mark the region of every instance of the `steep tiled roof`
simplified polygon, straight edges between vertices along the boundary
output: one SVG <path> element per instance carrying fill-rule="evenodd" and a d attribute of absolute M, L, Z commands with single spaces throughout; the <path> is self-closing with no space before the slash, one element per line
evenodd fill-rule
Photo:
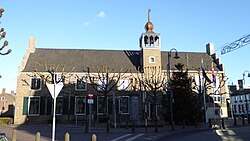
<path fill-rule="evenodd" d="M 104 66 L 112 68 L 120 69 L 121 68 L 130 70 L 134 70 L 136 67 L 140 66 L 140 51 L 124 50 L 101 50 L 79 49 L 54 49 L 36 48 L 35 52 L 30 54 L 26 65 L 23 72 L 33 72 L 35 68 L 37 71 L 42 72 L 46 70 L 43 66 L 53 66 L 58 67 L 58 71 L 62 70 L 61 64 L 62 66 L 63 64 L 65 72 L 70 72 L 74 67 L 74 72 L 83 72 L 83 70 L 87 70 L 87 67 L 93 68 L 98 66 L 99 67 Z M 171 69 L 175 69 L 174 64 L 179 63 L 179 62 L 187 65 L 187 59 L 186 54 L 188 54 L 188 62 L 189 70 L 193 70 L 201 67 L 201 58 L 205 59 L 204 60 L 204 65 L 206 70 L 211 70 L 211 66 L 212 58 L 208 54 L 204 53 L 184 52 L 179 53 L 180 58 L 176 60 L 177 59 L 171 59 Z M 167 56 L 168 52 L 161 52 L 162 60 L 162 66 L 166 71 L 167 61 Z"/>
<path fill-rule="evenodd" d="M 36 48 L 35 52 L 30 54 L 30 56 L 25 67 L 23 71 L 28 72 L 33 71 L 35 67 L 38 71 L 42 71 L 46 70 L 42 67 L 45 66 L 49 66 L 53 65 L 57 66 L 60 65 L 64 65 L 65 69 L 64 71 L 69 72 L 67 71 L 72 71 L 73 67 L 75 72 L 81 72 L 84 70 L 88 70 L 85 68 L 89 67 L 91 68 L 95 67 L 106 66 L 113 68 L 120 69 L 120 68 L 132 70 L 135 66 L 139 66 L 140 62 L 139 53 L 139 51 L 124 50 L 98 50 L 76 49 L 48 49 Z"/>

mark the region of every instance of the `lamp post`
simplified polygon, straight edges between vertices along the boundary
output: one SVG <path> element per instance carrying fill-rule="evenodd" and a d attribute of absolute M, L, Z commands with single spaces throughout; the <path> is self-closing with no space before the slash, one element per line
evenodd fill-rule
<path fill-rule="evenodd" d="M 168 57 L 167 72 L 168 82 L 170 93 L 170 117 L 171 115 L 170 119 L 171 125 L 171 129 L 174 130 L 174 126 L 173 113 L 173 94 L 174 96 L 172 85 L 170 78 L 170 66 L 171 52 L 174 51 L 175 51 L 175 56 L 172 58 L 176 59 L 180 58 L 178 55 L 178 53 L 176 49 L 174 48 L 172 48 L 168 53 Z"/>
<path fill-rule="evenodd" d="M 245 73 L 248 72 L 248 73 L 247 77 L 250 77 L 250 74 L 248 70 L 245 70 L 243 73 L 243 82 L 245 85 Z"/>
<path fill-rule="evenodd" d="M 248 109 L 249 109 L 248 102 L 249 98 L 248 100 L 247 95 L 245 92 L 245 101 L 246 111 L 248 122 L 249 125 L 250 123 L 250 119 Z M 243 73 L 243 83 L 245 86 L 245 73 L 248 72 L 247 78 L 248 77 L 250 77 L 250 74 L 248 70 L 245 70 Z M 248 97 L 249 97 L 249 96 L 248 95 Z"/>

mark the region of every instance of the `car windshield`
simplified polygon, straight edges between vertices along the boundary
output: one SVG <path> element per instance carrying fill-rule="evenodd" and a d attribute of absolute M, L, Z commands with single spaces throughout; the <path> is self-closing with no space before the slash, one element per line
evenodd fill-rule
<path fill-rule="evenodd" d="M 0 135 L 0 141 L 8 141 L 6 137 L 4 135 Z"/>

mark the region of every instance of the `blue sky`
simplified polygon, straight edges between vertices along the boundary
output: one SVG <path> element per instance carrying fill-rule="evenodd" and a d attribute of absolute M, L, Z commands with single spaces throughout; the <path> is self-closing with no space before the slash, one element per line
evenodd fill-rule
<path fill-rule="evenodd" d="M 250 44 L 244 47 L 224 55 L 220 55 L 221 48 L 226 44 L 234 41 L 250 33 L 250 21 L 249 17 L 250 9 L 249 10 L 250 1 L 246 0 L 241 0 L 237 1 L 231 0 L 138 0 L 93 0 L 89 1 L 85 0 L 57 0 L 44 0 L 40 1 L 28 0 L 0 0 L 0 7 L 6 9 L 2 17 L 0 26 L 5 28 L 7 34 L 6 38 L 9 42 L 8 48 L 12 48 L 13 52 L 6 56 L 0 56 L 0 74 L 2 77 L 0 80 L 0 90 L 7 87 L 7 92 L 11 90 L 16 91 L 16 81 L 18 69 L 25 52 L 28 46 L 28 38 L 32 36 L 37 38 L 37 48 L 69 48 L 96 49 L 139 50 L 139 45 L 138 41 L 141 33 L 145 32 L 144 26 L 147 21 L 147 9 L 151 8 L 151 20 L 155 27 L 154 31 L 161 34 L 161 50 L 168 51 L 173 47 L 182 52 L 206 52 L 205 45 L 210 42 L 214 42 L 216 52 L 224 65 L 226 74 L 229 78 L 229 82 L 236 84 L 238 79 L 242 79 L 242 73 L 246 70 L 250 70 L 248 59 L 250 51 Z M 246 82 L 250 85 L 250 78 L 246 78 Z"/>

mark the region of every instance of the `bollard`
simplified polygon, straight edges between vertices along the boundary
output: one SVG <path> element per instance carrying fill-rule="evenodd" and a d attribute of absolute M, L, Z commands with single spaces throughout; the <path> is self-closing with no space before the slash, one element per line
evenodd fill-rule
<path fill-rule="evenodd" d="M 132 131 L 134 134 L 135 130 L 135 124 L 133 120 L 132 125 Z"/>
<path fill-rule="evenodd" d="M 155 119 L 155 133 L 158 133 L 158 121 L 159 120 Z"/>
<path fill-rule="evenodd" d="M 88 133 L 89 131 L 88 127 L 89 129 L 88 121 L 86 121 L 85 128 L 85 133 Z"/>
<path fill-rule="evenodd" d="M 185 120 L 182 120 L 182 129 L 185 129 L 186 125 Z"/>
<path fill-rule="evenodd" d="M 234 126 L 238 125 L 237 124 L 237 120 L 235 116 L 234 117 Z"/>
<path fill-rule="evenodd" d="M 242 115 L 242 125 L 245 125 L 245 122 L 244 115 Z"/>
<path fill-rule="evenodd" d="M 224 118 L 221 118 L 222 129 L 225 129 Z"/>
<path fill-rule="evenodd" d="M 110 127 L 110 120 L 108 120 L 107 123 L 107 127 L 106 132 L 109 133 Z"/>
<path fill-rule="evenodd" d="M 126 126 L 125 128 L 127 131 L 128 127 L 128 121 L 126 121 Z"/>
<path fill-rule="evenodd" d="M 70 137 L 69 133 L 65 133 L 64 141 L 70 141 Z"/>
<path fill-rule="evenodd" d="M 37 132 L 36 134 L 35 141 L 40 141 L 40 132 Z"/>
<path fill-rule="evenodd" d="M 248 124 L 250 124 L 250 118 L 248 113 L 247 118 Z"/>
<path fill-rule="evenodd" d="M 97 137 L 96 134 L 92 134 L 92 136 L 91 141 L 97 141 Z"/>
<path fill-rule="evenodd" d="M 16 141 L 16 130 L 13 130 L 12 133 L 12 141 Z"/>
<path fill-rule="evenodd" d="M 212 123 L 210 117 L 208 120 L 209 123 L 209 127 L 212 127 Z"/>

